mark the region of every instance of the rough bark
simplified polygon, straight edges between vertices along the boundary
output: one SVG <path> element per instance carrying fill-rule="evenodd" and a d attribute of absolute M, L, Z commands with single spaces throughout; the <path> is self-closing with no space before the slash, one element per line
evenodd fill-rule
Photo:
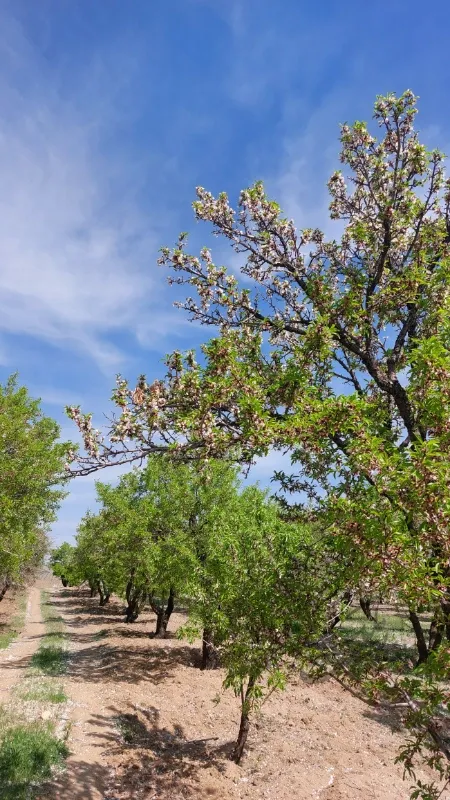
<path fill-rule="evenodd" d="M 135 622 L 139 615 L 139 607 L 137 599 L 133 597 L 129 600 L 128 605 L 126 611 L 126 622 L 129 623 Z"/>
<path fill-rule="evenodd" d="M 174 606 L 175 592 L 173 588 L 171 587 L 166 608 L 163 606 L 158 606 L 152 603 L 152 608 L 157 615 L 157 619 L 155 633 L 153 634 L 153 638 L 164 638 L 166 635 L 168 622 L 173 611 Z"/>
<path fill-rule="evenodd" d="M 135 570 L 133 567 L 130 572 L 130 578 L 127 584 L 125 596 L 128 604 L 134 587 L 134 580 Z"/>
<path fill-rule="evenodd" d="M 375 622 L 375 619 L 371 613 L 370 598 L 366 596 L 360 596 L 359 600 L 361 609 L 369 621 Z"/>
<path fill-rule="evenodd" d="M 427 644 L 425 639 L 425 635 L 418 616 L 416 612 L 410 609 L 409 612 L 409 618 L 413 627 L 416 639 L 416 643 L 418 654 L 418 659 L 416 667 L 427 660 L 429 653 Z"/>
<path fill-rule="evenodd" d="M 97 582 L 97 587 L 99 594 L 100 600 L 98 605 L 103 606 L 109 601 L 110 593 L 106 587 L 103 580 L 99 579 Z"/>
<path fill-rule="evenodd" d="M 213 630 L 204 627 L 202 639 L 202 657 L 201 670 L 208 670 L 217 669 L 219 666 L 219 654 L 216 646 L 215 648 Z"/>
<path fill-rule="evenodd" d="M 241 714 L 239 731 L 237 740 L 232 752 L 231 758 L 235 763 L 239 764 L 241 760 L 245 747 L 250 727 L 250 703 L 251 693 L 254 687 L 255 682 L 253 678 L 250 678 L 248 682 L 246 692 L 242 695 L 241 708 Z"/>
<path fill-rule="evenodd" d="M 441 644 L 445 628 L 441 613 L 441 609 L 438 609 L 435 613 L 432 620 L 430 627 L 428 648 L 429 652 L 436 650 Z"/>
<path fill-rule="evenodd" d="M 6 581 L 3 586 L 3 587 L 0 592 L 0 602 L 2 601 L 6 593 L 10 586 L 10 582 Z"/>
<path fill-rule="evenodd" d="M 148 586 L 148 582 L 144 586 L 138 587 L 133 586 L 130 590 L 129 594 L 128 605 L 126 611 L 126 622 L 131 623 L 136 621 L 140 613 L 144 607 L 149 593 Z"/>

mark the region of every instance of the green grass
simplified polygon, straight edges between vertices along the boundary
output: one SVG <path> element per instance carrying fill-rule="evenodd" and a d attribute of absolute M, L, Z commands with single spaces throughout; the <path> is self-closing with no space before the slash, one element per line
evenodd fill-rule
<path fill-rule="evenodd" d="M 58 676 L 64 673 L 66 669 L 66 660 L 67 656 L 66 652 L 62 646 L 52 645 L 41 645 L 39 649 L 33 654 L 31 661 L 31 665 L 33 669 L 41 673 L 52 676 Z"/>
<path fill-rule="evenodd" d="M 93 638 L 96 640 L 99 640 L 105 638 L 109 636 L 109 632 L 108 629 L 102 629 L 95 633 L 95 634 Z"/>
<path fill-rule="evenodd" d="M 35 722 L 15 725 L 7 729 L 3 734 L 0 741 L 0 796 L 4 799 L 25 800 L 31 796 L 32 788 L 52 776 L 52 771 L 57 767 L 62 767 L 64 759 L 68 754 L 67 745 L 54 735 L 51 726 Z"/>
<path fill-rule="evenodd" d="M 3 629 L 0 633 L 0 650 L 5 649 L 16 639 L 23 627 L 26 607 L 26 595 L 24 594 L 19 599 L 17 612 L 8 624 Z"/>
<path fill-rule="evenodd" d="M 360 609 L 353 609 L 343 623 L 339 630 L 339 634 L 345 641 L 358 641 L 367 646 L 371 646 L 378 655 L 390 661 L 401 661 L 415 658 L 416 652 L 414 633 L 410 621 L 400 613 L 384 613 L 380 611 L 374 611 L 375 622 L 369 621 Z"/>
<path fill-rule="evenodd" d="M 65 742 L 55 735 L 53 722 L 40 720 L 30 721 L 30 717 L 39 715 L 43 707 L 66 702 L 67 698 L 62 685 L 55 677 L 64 674 L 66 667 L 66 650 L 63 619 L 55 614 L 49 602 L 49 593 L 42 592 L 41 605 L 45 626 L 45 633 L 41 640 L 39 648 L 32 657 L 29 671 L 15 688 L 8 707 L 0 707 L 0 800 L 29 800 L 36 797 L 41 784 L 51 778 L 55 769 L 62 768 L 68 752 Z M 55 716 L 55 711 L 46 711 L 47 715 Z"/>
<path fill-rule="evenodd" d="M 46 632 L 41 641 L 39 648 L 32 657 L 31 662 L 32 671 L 45 675 L 54 676 L 62 675 L 66 671 L 67 661 L 67 653 L 65 645 L 64 623 L 62 618 L 54 615 L 54 610 L 49 600 L 49 592 L 41 592 L 41 606 Z"/>
<path fill-rule="evenodd" d="M 25 680 L 17 689 L 15 693 L 20 700 L 33 702 L 57 704 L 66 702 L 68 698 L 62 685 L 56 685 L 53 680 L 47 681 L 41 677 L 34 678 L 33 677 Z"/>

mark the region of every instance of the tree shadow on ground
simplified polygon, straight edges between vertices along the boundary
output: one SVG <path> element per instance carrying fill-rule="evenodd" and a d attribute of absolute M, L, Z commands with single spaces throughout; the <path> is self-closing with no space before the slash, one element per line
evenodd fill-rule
<path fill-rule="evenodd" d="M 129 648 L 104 643 L 71 653 L 69 662 L 68 673 L 71 678 L 85 682 L 119 682 L 138 683 L 142 681 L 158 684 L 166 680 L 170 680 L 174 673 L 181 665 L 192 668 L 196 667 L 198 660 L 198 652 L 190 646 L 182 646 L 174 648 L 166 648 L 162 647 L 154 648 L 150 646 L 139 648 Z"/>
<path fill-rule="evenodd" d="M 368 706 L 363 712 L 363 716 L 368 719 L 377 722 L 377 723 L 389 728 L 394 733 L 399 733 L 404 731 L 400 716 L 395 710 L 376 706 Z"/>
<path fill-rule="evenodd" d="M 36 800 L 81 800 L 96 800 L 100 793 L 103 798 L 111 782 L 111 770 L 101 764 L 69 759 L 65 771 L 51 782 L 44 784 L 37 793 Z"/>
<path fill-rule="evenodd" d="M 233 746 L 233 742 L 220 743 L 217 737 L 188 740 L 181 725 L 174 725 L 172 730 L 160 726 L 158 709 L 151 706 L 146 708 L 130 706 L 130 713 L 121 713 L 114 707 L 106 709 L 112 713 L 117 733 L 110 736 L 112 756 L 120 756 L 116 770 L 115 785 L 120 787 L 117 791 L 117 796 L 124 799 L 157 798 L 161 800 L 176 800 L 180 798 L 223 798 L 223 790 L 217 784 L 217 779 L 212 783 L 210 777 L 211 767 L 224 774 Z M 102 726 L 105 718 L 98 715 L 98 722 Z M 112 791 L 111 798 L 116 796 Z"/>
<path fill-rule="evenodd" d="M 175 672 L 180 666 L 197 669 L 199 662 L 198 650 L 189 646 L 181 646 L 173 648 L 157 647 L 129 648 L 100 643 L 77 651 L 70 652 L 66 671 L 67 676 L 78 681 L 88 683 L 139 683 L 143 681 L 156 685 L 172 678 Z M 2 664 L 2 669 L 19 670 L 29 666 L 29 656 Z"/>

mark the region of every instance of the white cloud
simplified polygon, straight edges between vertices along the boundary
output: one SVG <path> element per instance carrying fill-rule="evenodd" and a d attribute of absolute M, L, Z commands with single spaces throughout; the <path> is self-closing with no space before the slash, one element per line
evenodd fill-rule
<path fill-rule="evenodd" d="M 84 350 L 110 373 L 120 363 L 121 355 L 117 347 L 107 341 L 105 334 L 123 329 L 136 330 L 145 305 L 155 308 L 164 292 L 164 279 L 154 263 L 158 243 L 138 202 L 139 169 L 146 165 L 121 162 L 102 154 L 102 145 L 112 125 L 120 121 L 115 108 L 116 72 L 120 73 L 121 53 L 117 54 L 118 65 L 112 75 L 99 64 L 93 65 L 85 87 L 62 91 L 57 73 L 49 73 L 42 58 L 32 49 L 14 20 L 6 20 L 0 39 L 0 162 L 0 330 L 8 334 L 27 334 L 63 347 Z M 147 315 L 147 326 L 151 326 L 151 315 Z"/>

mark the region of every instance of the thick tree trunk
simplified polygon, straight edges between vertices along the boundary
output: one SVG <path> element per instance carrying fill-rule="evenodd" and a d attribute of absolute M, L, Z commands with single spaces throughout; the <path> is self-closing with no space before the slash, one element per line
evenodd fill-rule
<path fill-rule="evenodd" d="M 6 593 L 10 586 L 10 582 L 6 581 L 3 586 L 3 587 L 0 592 L 0 602 L 2 601 Z"/>
<path fill-rule="evenodd" d="M 100 600 L 98 605 L 103 606 L 108 602 L 110 597 L 110 593 L 102 579 L 97 580 L 97 587 L 99 594 Z"/>
<path fill-rule="evenodd" d="M 361 609 L 369 621 L 375 622 L 375 619 L 371 613 L 370 598 L 366 596 L 360 596 L 359 600 Z"/>
<path fill-rule="evenodd" d="M 126 589 L 126 598 L 128 604 L 130 601 L 130 597 L 131 597 L 134 586 L 134 581 L 135 569 L 133 568 L 130 573 L 130 578 L 127 584 Z"/>
<path fill-rule="evenodd" d="M 416 643 L 418 654 L 418 660 L 416 663 L 417 666 L 426 661 L 429 653 L 425 638 L 424 632 L 418 616 L 416 612 L 410 609 L 409 612 L 409 618 L 413 627 L 416 638 Z"/>
<path fill-rule="evenodd" d="M 208 670 L 217 669 L 219 665 L 219 654 L 217 649 L 214 644 L 214 638 L 212 630 L 204 627 L 202 639 L 202 657 L 201 670 Z"/>
<path fill-rule="evenodd" d="M 237 740 L 232 752 L 231 759 L 239 764 L 242 757 L 247 740 L 250 727 L 250 697 L 255 683 L 254 679 L 250 678 L 247 687 L 245 694 L 242 698 L 241 709 L 241 715 L 239 731 Z"/>
<path fill-rule="evenodd" d="M 443 636 L 445 627 L 439 609 L 434 615 L 430 627 L 428 648 L 429 652 L 436 650 L 440 645 L 442 641 Z"/>
<path fill-rule="evenodd" d="M 91 580 L 89 580 L 90 593 L 90 597 L 92 598 L 96 596 L 97 590 L 95 582 Z"/>
<path fill-rule="evenodd" d="M 153 607 L 153 609 L 157 615 L 157 619 L 155 632 L 153 638 L 164 638 L 166 635 L 168 622 L 173 611 L 174 605 L 175 593 L 173 588 L 171 588 L 166 608 L 162 607 Z"/>
<path fill-rule="evenodd" d="M 148 583 L 147 583 L 142 587 L 132 587 L 129 592 L 128 606 L 126 610 L 126 622 L 130 623 L 136 621 L 147 600 L 149 594 Z"/>
<path fill-rule="evenodd" d="M 63 587 L 67 587 L 68 586 L 68 582 L 67 578 L 63 575 L 62 577 L 61 575 L 61 580 Z"/>
<path fill-rule="evenodd" d="M 135 622 L 138 617 L 139 613 L 137 608 L 137 604 L 135 600 L 131 600 L 128 604 L 126 611 L 126 622 L 129 623 Z"/>
<path fill-rule="evenodd" d="M 131 623 L 136 621 L 139 615 L 139 593 L 135 593 L 130 597 L 126 611 L 126 622 Z"/>

